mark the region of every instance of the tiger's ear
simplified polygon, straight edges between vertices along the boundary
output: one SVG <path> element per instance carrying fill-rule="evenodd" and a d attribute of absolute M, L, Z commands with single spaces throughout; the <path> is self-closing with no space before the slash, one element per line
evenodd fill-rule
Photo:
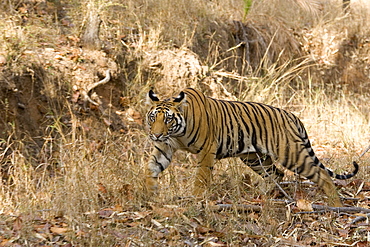
<path fill-rule="evenodd" d="M 183 101 L 185 98 L 185 94 L 182 90 L 179 95 L 175 98 L 174 98 L 173 102 L 179 103 Z"/>
<path fill-rule="evenodd" d="M 150 104 L 151 104 L 155 101 L 159 101 L 159 99 L 153 91 L 154 90 L 150 90 L 148 93 L 147 98 L 147 103 Z"/>
<path fill-rule="evenodd" d="M 186 105 L 186 96 L 184 92 L 180 92 L 180 94 L 178 96 L 174 98 L 173 102 L 174 102 L 176 107 L 180 110 L 182 110 L 182 107 Z"/>

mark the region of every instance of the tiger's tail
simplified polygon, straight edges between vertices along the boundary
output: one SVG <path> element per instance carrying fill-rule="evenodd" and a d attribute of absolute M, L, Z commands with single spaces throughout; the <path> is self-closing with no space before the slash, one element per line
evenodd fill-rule
<path fill-rule="evenodd" d="M 353 161 L 353 163 L 354 169 L 352 173 L 344 175 L 342 174 L 337 174 L 332 171 L 324 166 L 321 162 L 320 165 L 320 167 L 326 169 L 329 174 L 332 177 L 338 179 L 345 180 L 343 179 L 348 179 L 354 176 L 358 173 L 359 169 L 359 164 L 358 166 L 357 162 Z"/>
<path fill-rule="evenodd" d="M 306 147 L 309 152 L 309 154 L 314 161 L 314 164 L 327 171 L 330 177 L 331 177 L 342 180 L 348 179 L 354 176 L 358 173 L 359 169 L 359 165 L 354 160 L 353 163 L 354 169 L 352 173 L 348 174 L 337 174 L 328 168 L 323 165 L 316 156 L 308 139 L 307 138 Z"/>
<path fill-rule="evenodd" d="M 316 156 L 313 150 L 309 138 L 308 140 L 307 132 L 299 120 L 298 128 L 301 136 L 304 141 L 304 144 L 308 152 L 309 156 L 313 159 L 314 163 L 314 165 L 319 167 L 327 171 L 330 177 L 332 177 L 338 179 L 343 180 L 351 178 L 357 174 L 359 170 L 359 165 L 354 160 L 353 163 L 354 169 L 352 173 L 348 174 L 337 174 L 328 168 L 324 166 Z"/>

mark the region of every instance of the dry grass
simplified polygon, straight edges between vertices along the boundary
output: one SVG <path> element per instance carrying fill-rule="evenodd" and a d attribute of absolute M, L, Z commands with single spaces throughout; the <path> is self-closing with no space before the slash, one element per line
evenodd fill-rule
<path fill-rule="evenodd" d="M 1 21 L 0 54 L 8 61 L 0 66 L 1 80 L 0 159 L 2 180 L 0 187 L 0 246 L 66 245 L 79 246 L 216 246 L 297 246 L 346 243 L 367 243 L 368 225 L 349 228 L 345 225 L 354 217 L 325 212 L 322 216 L 297 214 L 297 208 L 269 200 L 273 197 L 264 185 L 244 174 L 248 169 L 234 158 L 217 162 L 214 179 L 209 195 L 202 201 L 195 201 L 191 196 L 195 160 L 192 155 L 182 152 L 177 153 L 170 168 L 163 173 L 160 183 L 161 191 L 156 199 L 149 199 L 142 193 L 144 168 L 151 149 L 144 126 L 140 122 L 146 110 L 145 95 L 151 86 L 168 95 L 178 93 L 183 87 L 192 85 L 215 97 L 263 102 L 293 111 L 305 123 L 317 154 L 329 167 L 341 173 L 351 169 L 350 163 L 370 144 L 369 71 L 365 65 L 369 58 L 367 14 L 353 2 L 353 14 L 345 14 L 339 5 L 329 5 L 323 1 L 314 1 L 316 5 L 307 5 L 306 1 L 291 1 L 297 4 L 297 12 L 285 7 L 290 1 L 275 1 L 270 5 L 263 1 L 255 1 L 246 16 L 242 1 L 169 1 L 165 0 L 131 1 L 93 1 L 102 18 L 101 37 L 105 51 L 89 52 L 79 48 L 79 39 L 87 13 L 84 7 L 88 2 L 66 1 L 47 2 L 36 1 L 8 1 L 2 3 Z M 106 68 L 114 66 L 113 81 L 95 90 L 107 106 L 106 116 L 96 109 L 85 110 L 77 100 L 73 86 L 84 87 L 80 82 L 89 83 L 98 78 Z M 361 169 L 354 182 L 337 184 L 343 197 L 356 197 L 359 201 L 345 201 L 350 205 L 368 207 L 368 188 L 370 155 L 366 154 L 360 160 Z M 252 32 L 260 42 L 259 50 L 240 50 L 235 38 L 234 20 L 245 22 L 245 32 Z M 304 198 L 312 202 L 323 202 L 323 194 L 314 187 L 295 185 L 289 187 L 288 194 L 296 199 Z M 241 211 L 236 208 L 220 211 L 213 209 L 216 203 L 262 205 L 262 212 Z M 254 66 L 249 67 L 239 57 L 247 52 L 251 55 L 258 53 Z M 126 128 L 122 130 L 112 128 L 113 115 L 119 115 Z"/>

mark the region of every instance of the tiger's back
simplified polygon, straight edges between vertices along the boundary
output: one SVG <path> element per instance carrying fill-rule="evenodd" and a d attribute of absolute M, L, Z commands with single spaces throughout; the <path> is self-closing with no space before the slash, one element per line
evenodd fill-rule
<path fill-rule="evenodd" d="M 206 96 L 195 89 L 187 88 L 173 101 L 161 101 L 157 98 L 149 96 L 154 103 L 161 104 L 168 104 L 177 120 L 169 123 L 169 129 L 178 129 L 168 134 L 168 138 L 160 141 L 154 139 L 155 149 L 148 164 L 149 182 L 158 176 L 157 171 L 162 171 L 169 165 L 173 153 L 178 149 L 183 149 L 197 154 L 199 166 L 195 183 L 195 194 L 201 194 L 210 182 L 212 177 L 212 169 L 215 159 L 220 159 L 228 157 L 239 157 L 256 172 L 263 176 L 272 175 L 279 178 L 284 174 L 276 168 L 275 162 L 317 183 L 329 197 L 330 204 L 337 206 L 342 205 L 330 175 L 340 179 L 346 179 L 355 175 L 359 167 L 354 163 L 355 171 L 348 175 L 337 175 L 328 169 L 318 160 L 313 151 L 303 124 L 296 116 L 282 109 L 259 103 L 217 100 Z M 148 113 L 148 123 L 150 127 L 157 123 L 150 120 L 149 116 L 157 106 L 155 104 Z M 163 123 L 161 126 L 166 126 L 165 115 L 159 117 Z"/>

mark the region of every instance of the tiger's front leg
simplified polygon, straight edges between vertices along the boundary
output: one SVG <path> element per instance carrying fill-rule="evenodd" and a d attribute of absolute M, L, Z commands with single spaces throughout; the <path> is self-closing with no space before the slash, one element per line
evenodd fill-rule
<path fill-rule="evenodd" d="M 215 155 L 210 153 L 204 154 L 200 153 L 199 155 L 198 153 L 198 164 L 199 164 L 194 184 L 194 190 L 193 194 L 198 197 L 203 195 L 207 188 L 209 187 L 212 180 L 212 172 L 214 163 Z"/>
<path fill-rule="evenodd" d="M 149 161 L 146 168 L 146 182 L 145 180 L 146 188 L 147 192 L 152 193 L 153 193 L 157 192 L 158 188 L 158 175 L 168 167 L 172 159 L 172 157 L 174 150 L 168 144 L 164 143 L 155 143 L 153 152 L 152 153 L 149 159 Z"/>

